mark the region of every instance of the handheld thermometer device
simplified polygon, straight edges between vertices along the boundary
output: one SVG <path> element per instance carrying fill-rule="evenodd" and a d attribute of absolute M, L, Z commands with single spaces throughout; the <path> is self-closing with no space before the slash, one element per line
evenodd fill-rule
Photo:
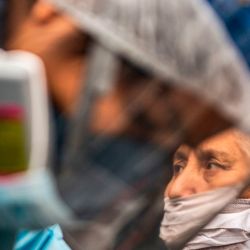
<path fill-rule="evenodd" d="M 24 228 L 42 228 L 57 223 L 67 224 L 71 216 L 71 212 L 60 199 L 49 169 L 50 136 L 49 108 L 46 87 L 46 80 L 42 62 L 36 56 L 26 52 L 17 51 L 9 52 L 0 51 L 0 212 L 1 216 L 0 225 L 0 230 L 18 230 Z"/>
<path fill-rule="evenodd" d="M 0 175 L 19 173 L 26 171 L 33 171 L 44 168 L 47 164 L 49 152 L 49 124 L 48 105 L 46 89 L 46 82 L 42 70 L 42 66 L 36 57 L 25 52 L 4 53 L 0 56 L 0 84 L 1 89 L 0 94 Z"/>

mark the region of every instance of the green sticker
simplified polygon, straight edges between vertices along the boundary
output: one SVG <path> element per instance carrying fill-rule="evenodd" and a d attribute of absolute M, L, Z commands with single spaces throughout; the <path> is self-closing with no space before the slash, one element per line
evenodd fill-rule
<path fill-rule="evenodd" d="M 19 109 L 8 106 L 9 107 L 0 107 L 0 174 L 13 173 L 26 170 L 28 166 L 27 157 L 27 148 L 25 134 L 25 127 L 23 121 L 23 117 L 22 113 Z M 18 110 L 20 112 L 15 112 Z"/>

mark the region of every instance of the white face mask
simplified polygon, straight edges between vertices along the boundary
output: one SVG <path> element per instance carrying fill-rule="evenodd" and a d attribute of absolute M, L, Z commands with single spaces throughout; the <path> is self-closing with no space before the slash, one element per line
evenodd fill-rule
<path fill-rule="evenodd" d="M 219 214 L 206 226 L 198 233 L 196 237 L 189 242 L 184 249 L 189 250 L 201 249 L 211 247 L 225 246 L 232 245 L 232 249 L 236 249 L 237 244 L 237 249 L 246 250 L 250 248 L 250 199 L 239 199 L 229 205 Z"/>
<path fill-rule="evenodd" d="M 221 188 L 211 191 L 195 195 L 185 198 L 181 198 L 173 199 L 165 198 L 164 215 L 160 229 L 160 237 L 165 243 L 169 249 L 177 250 L 183 248 L 187 242 L 191 240 L 200 230 L 202 228 L 211 220 L 229 203 L 233 201 L 237 197 L 244 187 L 245 186 L 242 182 L 241 184 L 234 186 L 230 186 Z"/>

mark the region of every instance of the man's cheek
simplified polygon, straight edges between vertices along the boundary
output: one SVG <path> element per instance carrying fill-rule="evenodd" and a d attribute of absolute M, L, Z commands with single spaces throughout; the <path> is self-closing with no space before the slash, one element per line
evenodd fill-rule
<path fill-rule="evenodd" d="M 224 172 L 219 169 L 214 169 L 216 170 L 203 170 L 203 178 L 207 183 L 211 183 L 211 184 L 215 183 L 220 182 L 221 178 L 220 177 L 224 178 L 223 177 Z"/>
<path fill-rule="evenodd" d="M 231 170 L 226 170 L 228 171 L 217 171 L 217 173 L 213 173 L 213 175 L 209 174 L 206 178 L 209 184 L 212 188 L 222 187 L 232 185 L 238 184 L 242 182 L 243 181 L 243 177 L 241 174 Z"/>

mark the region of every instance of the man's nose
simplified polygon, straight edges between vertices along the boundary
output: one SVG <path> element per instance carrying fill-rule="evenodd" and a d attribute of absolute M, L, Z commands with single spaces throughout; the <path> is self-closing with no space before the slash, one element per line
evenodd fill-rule
<path fill-rule="evenodd" d="M 197 194 L 208 190 L 207 184 L 202 173 L 202 172 L 195 168 L 189 168 L 189 166 L 185 166 L 187 167 L 176 177 L 172 180 L 168 187 L 166 191 L 166 195 L 171 199 L 176 198 L 187 197 L 191 195 Z"/>

